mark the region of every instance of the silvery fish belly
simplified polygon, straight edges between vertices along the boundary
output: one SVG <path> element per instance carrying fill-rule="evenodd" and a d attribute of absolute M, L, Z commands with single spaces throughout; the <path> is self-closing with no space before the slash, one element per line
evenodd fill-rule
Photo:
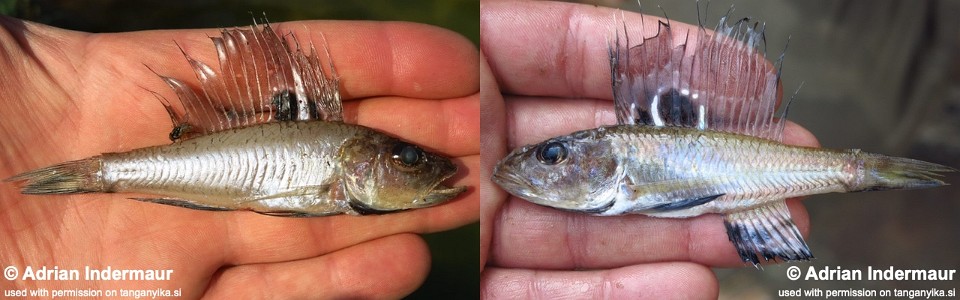
<path fill-rule="evenodd" d="M 777 101 L 780 85 L 779 62 L 772 66 L 756 49 L 763 40 L 762 29 L 745 19 L 729 26 L 724 16 L 713 33 L 697 30 L 676 39 L 668 23 L 658 23 L 658 34 L 634 46 L 625 32 L 612 39 L 609 51 L 614 101 L 618 124 L 573 133 L 515 149 L 497 165 L 492 180 L 511 194 L 539 205 L 604 216 L 628 214 L 641 214 L 658 217 L 691 217 L 709 213 L 723 214 L 728 236 L 744 262 L 759 264 L 759 259 L 808 260 L 812 255 L 792 219 L 785 203 L 785 198 L 824 193 L 937 187 L 946 184 L 936 178 L 943 172 L 953 172 L 953 168 L 917 160 L 867 153 L 856 150 L 834 150 L 792 146 L 781 143 L 787 104 L 778 111 Z"/>
<path fill-rule="evenodd" d="M 123 192 L 158 195 L 135 200 L 206 210 L 248 210 L 275 216 L 311 216 L 382 213 L 433 206 L 457 197 L 466 187 L 445 187 L 441 182 L 457 173 L 457 167 L 449 159 L 426 151 L 417 146 L 358 125 L 343 123 L 338 77 L 328 54 L 324 65 L 312 46 L 308 54 L 293 37 L 281 37 L 267 24 L 255 25 L 247 29 L 226 29 L 212 39 L 220 59 L 219 71 L 186 55 L 200 82 L 201 91 L 196 91 L 180 79 L 160 76 L 176 93 L 181 103 L 178 107 L 157 95 L 173 122 L 172 144 L 143 148 L 121 153 L 109 153 L 26 172 L 5 180 L 21 183 L 23 194 L 57 194 Z"/>

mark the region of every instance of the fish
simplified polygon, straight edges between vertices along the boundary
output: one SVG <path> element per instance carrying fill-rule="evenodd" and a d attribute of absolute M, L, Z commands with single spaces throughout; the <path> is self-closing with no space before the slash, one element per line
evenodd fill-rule
<path fill-rule="evenodd" d="M 147 67 L 175 92 L 180 102 L 179 107 L 154 92 L 174 124 L 169 136 L 171 143 L 116 153 L 107 153 L 24 172 L 4 180 L 19 185 L 21 194 L 45 195 L 91 193 L 134 193 L 151 195 L 129 199 L 200 210 L 221 211 L 247 210 L 266 215 L 288 217 L 309 217 L 345 214 L 354 215 L 380 214 L 435 206 L 453 199 L 466 190 L 465 186 L 448 187 L 441 183 L 456 174 L 458 168 L 449 158 L 428 151 L 417 145 L 363 126 L 344 122 L 338 76 L 323 35 L 323 53 L 313 45 L 302 46 L 293 34 L 279 35 L 265 19 L 262 25 L 255 22 L 247 28 L 221 29 L 220 35 L 210 37 L 218 54 L 220 68 L 213 68 L 181 51 L 200 82 L 199 89 L 180 79 L 162 75 Z"/>
<path fill-rule="evenodd" d="M 514 149 L 496 164 L 491 180 L 508 193 L 532 203 L 561 210 L 598 216 L 615 216 L 635 214 L 664 218 L 688 218 L 708 214 L 720 214 L 729 240 L 743 262 L 760 268 L 761 261 L 807 261 L 814 257 L 791 217 L 784 199 L 817 194 L 929 188 L 948 185 L 938 177 L 957 170 L 948 166 L 912 159 L 865 152 L 858 149 L 826 149 L 783 144 L 783 134 L 792 97 L 785 104 L 780 102 L 783 53 L 773 64 L 765 56 L 765 24 L 748 18 L 731 20 L 730 9 L 711 31 L 706 30 L 701 19 L 699 29 L 675 34 L 669 20 L 656 22 L 656 34 L 633 46 L 625 21 L 608 42 L 608 54 L 616 124 L 578 131 Z"/>

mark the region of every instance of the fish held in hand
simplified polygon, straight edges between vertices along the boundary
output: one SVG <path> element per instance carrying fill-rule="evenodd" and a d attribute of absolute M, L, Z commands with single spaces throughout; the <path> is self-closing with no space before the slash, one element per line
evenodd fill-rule
<path fill-rule="evenodd" d="M 328 54 L 324 65 L 313 47 L 309 51 L 302 49 L 294 37 L 281 37 L 268 24 L 254 25 L 247 29 L 226 29 L 212 39 L 221 62 L 218 71 L 184 53 L 200 81 L 200 91 L 196 91 L 180 79 L 160 75 L 161 79 L 175 91 L 182 105 L 182 110 L 158 96 L 174 124 L 170 137 L 172 144 L 143 148 L 121 153 L 109 153 L 26 172 L 4 180 L 21 183 L 23 194 L 129 193 L 154 194 L 158 197 L 130 199 L 204 210 L 248 210 L 274 216 L 319 216 L 339 214 L 378 214 L 437 205 L 457 197 L 466 187 L 446 187 L 441 183 L 457 173 L 457 166 L 447 158 L 424 150 L 420 147 L 366 127 L 343 122 L 338 76 Z"/>
<path fill-rule="evenodd" d="M 615 110 L 618 124 L 580 131 L 515 149 L 496 166 L 492 180 L 509 193 L 533 203 L 554 208 L 603 216 L 640 214 L 657 217 L 684 218 L 710 213 L 723 214 L 728 237 L 743 260 L 759 267 L 760 259 L 807 260 L 813 257 L 792 219 L 785 203 L 786 198 L 825 193 L 926 188 L 946 185 L 938 177 L 944 172 L 957 171 L 949 167 L 917 160 L 866 153 L 855 149 L 835 150 L 781 144 L 788 104 L 778 111 L 777 97 L 780 92 L 780 61 L 771 66 L 757 49 L 764 39 L 762 28 L 746 19 L 730 24 L 724 16 L 712 34 L 703 29 L 687 33 L 677 45 L 669 23 L 658 22 L 658 35 L 644 39 L 640 45 L 631 45 L 625 29 L 610 43 L 609 54 Z"/>

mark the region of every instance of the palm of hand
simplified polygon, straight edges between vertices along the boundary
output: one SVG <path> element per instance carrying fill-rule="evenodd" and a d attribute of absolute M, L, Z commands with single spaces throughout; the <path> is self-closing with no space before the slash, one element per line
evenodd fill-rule
<path fill-rule="evenodd" d="M 204 212 L 127 200 L 127 195 L 103 194 L 60 196 L 23 196 L 10 184 L 0 184 L 0 239 L 4 240 L 0 258 L 17 267 L 76 269 L 160 269 L 174 269 L 170 281 L 91 281 L 62 288 L 148 288 L 181 289 L 184 296 L 263 293 L 267 295 L 406 295 L 424 279 L 430 263 L 425 242 L 412 232 L 430 232 L 453 228 L 476 220 L 479 197 L 473 189 L 453 202 L 438 207 L 375 217 L 342 216 L 299 219 L 269 217 L 246 212 Z M 0 159 L 0 179 L 37 167 L 98 154 L 168 143 L 169 118 L 148 90 L 157 92 L 171 100 L 176 98 L 144 64 L 165 75 L 186 79 L 194 77 L 173 41 L 178 43 L 195 58 L 215 65 L 215 54 L 207 37 L 215 34 L 212 30 L 143 32 L 112 34 L 85 34 L 0 18 L 5 31 L 0 31 L 0 73 L 5 74 L 0 86 L 3 108 L 0 112 L 0 136 L 4 137 Z M 423 25 L 364 22 L 306 22 L 276 26 L 282 32 L 294 30 L 301 40 L 319 40 L 318 32 L 324 32 L 342 79 L 344 99 L 364 99 L 345 103 L 345 121 L 373 127 L 455 157 L 463 175 L 455 179 L 458 185 L 476 186 L 477 176 L 468 171 L 479 166 L 477 66 L 464 57 L 477 56 L 472 45 L 453 34 Z M 362 40 L 353 37 L 374 34 L 377 38 Z M 379 40 L 399 41 L 392 44 L 373 43 Z M 22 281 L 24 289 L 37 281 Z"/>

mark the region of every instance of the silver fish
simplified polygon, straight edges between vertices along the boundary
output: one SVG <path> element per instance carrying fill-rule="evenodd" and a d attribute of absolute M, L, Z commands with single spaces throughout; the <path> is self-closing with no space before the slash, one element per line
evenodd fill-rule
<path fill-rule="evenodd" d="M 122 193 L 154 194 L 158 197 L 130 199 L 204 210 L 247 210 L 275 216 L 313 216 L 382 213 L 433 206 L 451 199 L 465 191 L 465 187 L 445 187 L 441 182 L 457 173 L 457 167 L 449 159 L 426 151 L 417 146 L 362 126 L 343 123 L 338 77 L 327 52 L 327 65 L 323 65 L 313 46 L 307 54 L 294 37 L 281 37 L 268 24 L 255 24 L 248 29 L 223 29 L 219 37 L 212 37 L 221 64 L 218 71 L 184 53 L 200 81 L 201 91 L 196 91 L 180 79 L 160 76 L 178 95 L 182 111 L 158 95 L 174 124 L 170 137 L 172 144 L 143 148 L 121 153 L 109 153 L 26 172 L 4 180 L 22 184 L 21 192 L 25 194 Z"/>
<path fill-rule="evenodd" d="M 684 218 L 710 213 L 722 214 L 729 238 L 743 261 L 759 266 L 759 255 L 765 259 L 808 260 L 813 257 L 792 219 L 785 203 L 786 198 L 825 193 L 924 188 L 946 185 L 937 176 L 954 168 L 917 160 L 866 153 L 855 149 L 835 150 L 793 146 L 781 143 L 788 104 L 778 111 L 777 101 L 780 85 L 780 60 L 772 66 L 757 49 L 764 40 L 762 26 L 745 19 L 729 25 L 724 16 L 712 34 L 703 29 L 688 33 L 677 46 L 669 23 L 658 22 L 658 35 L 643 40 L 640 45 L 631 45 L 624 25 L 625 46 L 621 44 L 620 29 L 608 48 L 617 125 L 585 130 L 515 149 L 496 166 L 492 180 L 511 194 L 537 204 L 564 210 L 604 216 L 639 214 L 657 217 Z"/>

